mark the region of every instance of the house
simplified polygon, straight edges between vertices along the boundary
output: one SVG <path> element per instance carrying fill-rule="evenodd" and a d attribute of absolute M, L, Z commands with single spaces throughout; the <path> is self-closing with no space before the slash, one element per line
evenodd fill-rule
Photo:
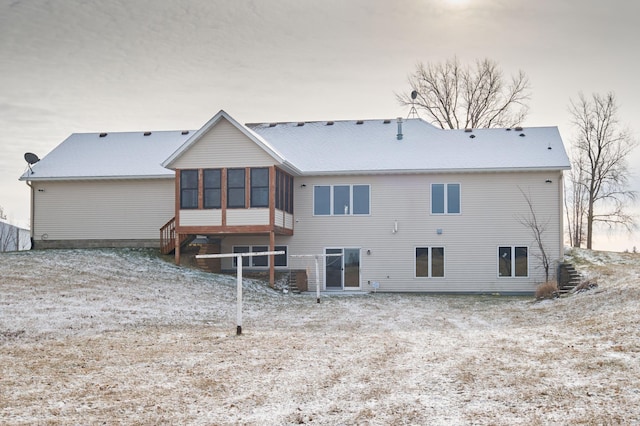
<path fill-rule="evenodd" d="M 1 219 L 0 220 L 0 252 L 29 250 L 31 246 L 30 239 L 30 234 L 29 230 L 11 224 Z"/>
<path fill-rule="evenodd" d="M 545 276 L 533 231 L 523 224 L 530 215 L 529 200 L 539 221 L 544 224 L 543 243 L 547 256 L 557 264 L 563 257 L 563 171 L 571 167 L 559 133 L 556 127 L 489 129 L 441 130 L 420 119 L 337 121 L 241 124 L 222 110 L 197 131 L 72 135 L 20 178 L 31 184 L 33 205 L 32 234 L 36 248 L 141 245 L 159 247 L 180 262 L 182 245 L 197 236 L 205 237 L 216 252 L 228 253 L 283 249 L 287 255 L 243 258 L 245 268 L 268 271 L 272 281 L 276 270 L 307 269 L 310 283 L 315 283 L 315 269 L 306 261 L 289 255 L 316 254 L 338 254 L 322 260 L 318 278 L 323 290 L 368 290 L 410 292 L 495 293 L 532 293 Z M 233 271 L 235 259 L 224 258 L 218 268 Z"/>

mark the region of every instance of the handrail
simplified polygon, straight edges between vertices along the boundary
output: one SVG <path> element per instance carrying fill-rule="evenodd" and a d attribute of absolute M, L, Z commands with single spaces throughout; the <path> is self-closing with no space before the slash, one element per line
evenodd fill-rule
<path fill-rule="evenodd" d="M 160 229 L 160 249 L 162 254 L 168 254 L 172 252 L 175 248 L 176 228 L 176 223 L 175 216 L 164 225 Z"/>

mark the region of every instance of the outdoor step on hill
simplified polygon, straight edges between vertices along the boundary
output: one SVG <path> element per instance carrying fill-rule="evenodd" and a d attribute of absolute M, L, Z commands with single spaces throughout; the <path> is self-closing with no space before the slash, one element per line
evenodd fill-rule
<path fill-rule="evenodd" d="M 196 263 L 199 268 L 208 272 L 217 273 L 221 272 L 221 258 L 196 258 Z M 199 247 L 198 255 L 211 254 L 220 254 L 220 248 L 219 244 L 201 243 L 200 242 Z"/>
<path fill-rule="evenodd" d="M 579 285 L 581 281 L 581 277 L 580 273 L 576 271 L 575 267 L 569 262 L 562 262 L 559 267 L 558 290 L 561 295 L 570 293 Z"/>

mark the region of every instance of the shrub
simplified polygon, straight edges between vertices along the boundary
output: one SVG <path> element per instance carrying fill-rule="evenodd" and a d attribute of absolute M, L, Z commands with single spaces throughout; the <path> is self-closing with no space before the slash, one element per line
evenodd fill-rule
<path fill-rule="evenodd" d="M 559 297 L 559 293 L 557 283 L 554 281 L 548 281 L 544 283 L 539 285 L 538 285 L 536 289 L 535 296 L 537 300 L 550 299 Z"/>

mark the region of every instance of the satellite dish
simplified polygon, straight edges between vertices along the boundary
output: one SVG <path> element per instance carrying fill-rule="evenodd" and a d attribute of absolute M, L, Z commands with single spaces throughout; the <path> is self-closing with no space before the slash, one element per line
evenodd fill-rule
<path fill-rule="evenodd" d="M 33 169 L 32 171 L 31 165 L 32 165 L 40 161 L 39 157 L 35 154 L 30 152 L 28 152 L 24 154 L 24 158 L 28 165 L 30 173 L 33 174 Z"/>
<path fill-rule="evenodd" d="M 415 100 L 418 96 L 418 92 L 415 90 L 413 90 L 410 95 L 412 100 L 411 103 L 411 108 L 407 117 L 408 118 L 414 117 L 415 118 L 419 118 L 419 116 L 415 107 Z"/>
<path fill-rule="evenodd" d="M 39 157 L 35 154 L 30 152 L 28 152 L 24 154 L 24 158 L 26 162 L 30 165 L 32 165 L 40 161 Z"/>

